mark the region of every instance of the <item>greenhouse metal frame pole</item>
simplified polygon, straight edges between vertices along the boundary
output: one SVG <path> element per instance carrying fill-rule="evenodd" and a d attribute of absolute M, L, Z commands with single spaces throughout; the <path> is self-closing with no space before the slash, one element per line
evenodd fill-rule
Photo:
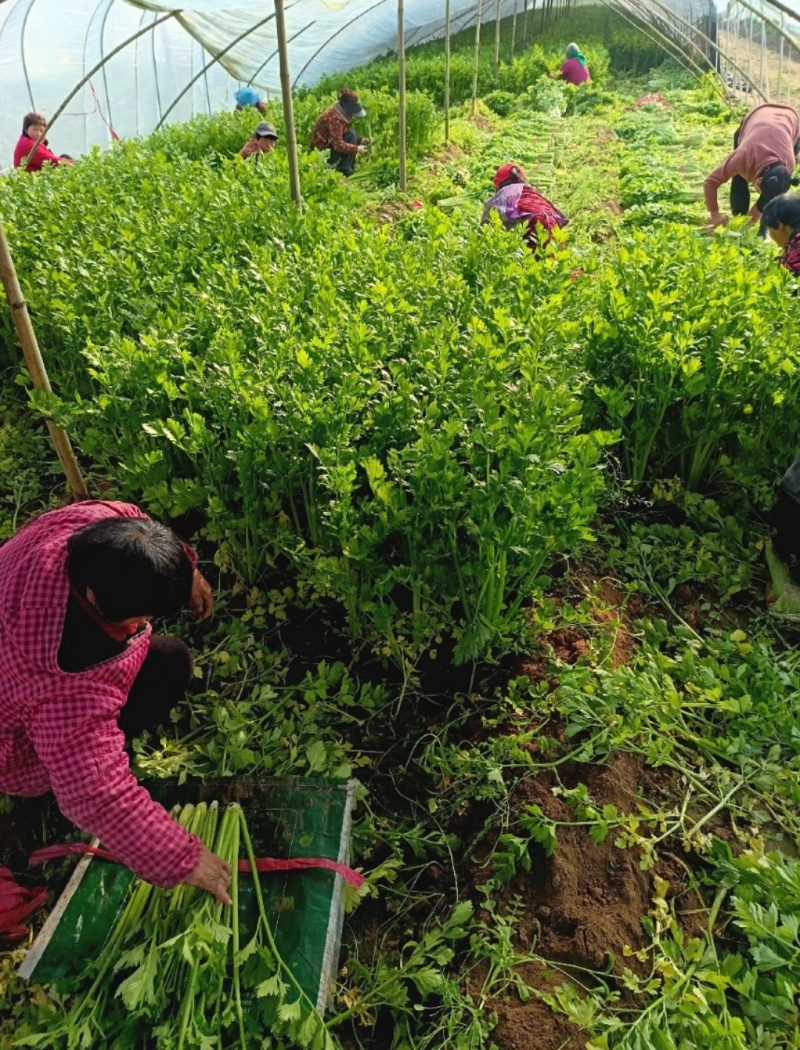
<path fill-rule="evenodd" d="M 274 0 L 274 8 L 278 48 L 281 89 L 289 166 L 290 188 L 292 199 L 298 207 L 302 206 L 296 133 L 294 122 L 293 105 L 284 6 L 283 0 Z"/>
<path fill-rule="evenodd" d="M 471 106 L 471 116 L 475 118 L 476 112 L 478 74 L 480 46 L 480 37 L 482 6 L 482 0 L 477 0 L 477 7 L 475 37 L 473 64 L 473 72 Z"/>
<path fill-rule="evenodd" d="M 496 0 L 495 19 L 494 54 L 493 61 L 493 78 L 496 82 L 499 72 L 500 51 L 501 7 L 501 0 Z"/>
<path fill-rule="evenodd" d="M 222 50 L 216 54 L 182 90 L 176 97 L 153 130 L 157 130 L 163 125 L 170 113 L 200 77 L 205 76 L 210 68 L 219 62 L 231 49 L 248 36 L 276 17 L 274 12 L 260 21 L 238 36 Z M 292 40 L 316 23 L 312 22 L 308 24 L 291 37 Z"/>
<path fill-rule="evenodd" d="M 407 187 L 406 157 L 406 68 L 405 47 L 404 0 L 397 0 L 398 38 L 397 48 L 398 54 L 399 100 L 399 188 L 401 192 L 405 192 Z"/>
<path fill-rule="evenodd" d="M 749 3 L 748 0 L 738 0 L 744 7 L 761 18 L 763 22 L 770 26 L 777 34 L 791 46 L 800 47 L 800 41 Z"/>
<path fill-rule="evenodd" d="M 82 87 L 102 68 L 104 64 L 136 39 L 153 30 L 159 25 L 178 15 L 180 11 L 172 11 L 139 30 L 127 38 L 104 57 L 81 79 L 56 110 L 54 114 L 40 134 L 33 146 L 27 158 L 28 161 L 45 138 L 57 119 Z"/>
<path fill-rule="evenodd" d="M 445 66 L 444 71 L 444 119 L 445 123 L 444 128 L 445 144 L 449 143 L 450 125 L 450 11 L 450 6 L 451 0 L 445 0 L 445 43 L 444 62 Z"/>
<path fill-rule="evenodd" d="M 52 390 L 45 366 L 19 282 L 2 220 L 0 218 L 0 275 L 16 332 L 19 338 L 26 364 L 35 388 L 50 394 Z M 79 499 L 87 499 L 89 494 L 67 433 L 50 419 L 45 421 L 72 494 Z"/>
<path fill-rule="evenodd" d="M 677 22 L 688 26 L 692 32 L 708 43 L 712 43 L 709 38 L 685 19 L 673 12 L 659 0 L 649 0 L 649 2 L 674 18 Z M 768 102 L 768 100 L 763 94 L 750 77 L 745 74 L 733 61 L 727 53 L 723 53 L 725 57 L 730 64 L 750 85 L 755 92 L 762 97 L 763 102 Z M 676 25 L 674 31 L 686 40 L 697 50 L 696 45 L 690 36 Z"/>
<path fill-rule="evenodd" d="M 517 21 L 517 0 L 514 0 L 514 5 L 512 19 L 511 41 L 510 48 L 510 62 L 513 63 L 515 52 L 516 33 Z"/>
<path fill-rule="evenodd" d="M 648 39 L 662 47 L 668 55 L 674 59 L 685 69 L 698 79 L 704 77 L 705 71 L 682 51 L 679 44 L 661 31 L 655 26 L 648 22 L 647 25 L 649 32 L 642 28 L 640 16 L 636 16 L 636 21 L 622 10 L 615 3 L 612 7 L 612 0 L 601 0 L 608 10 L 613 10 L 618 14 L 629 24 Z M 720 97 L 727 102 L 724 91 L 720 85 L 717 89 Z M 665 45 L 669 45 L 678 54 L 673 54 Z"/>

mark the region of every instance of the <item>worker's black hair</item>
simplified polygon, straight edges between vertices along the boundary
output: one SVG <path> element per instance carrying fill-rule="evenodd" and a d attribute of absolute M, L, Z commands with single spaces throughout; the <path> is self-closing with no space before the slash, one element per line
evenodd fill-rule
<path fill-rule="evenodd" d="M 148 519 L 113 517 L 96 522 L 79 530 L 67 541 L 67 570 L 73 584 L 82 595 L 89 587 L 93 591 L 99 611 L 107 619 L 116 623 L 135 616 L 172 614 L 188 601 L 192 585 L 193 568 L 181 541 L 169 528 Z"/>
<path fill-rule="evenodd" d="M 40 124 L 46 127 L 47 119 L 42 114 L 35 112 L 29 112 L 23 117 L 22 132 L 23 135 L 28 136 L 28 132 L 30 127 L 35 124 Z"/>
<path fill-rule="evenodd" d="M 772 199 L 764 209 L 761 221 L 761 232 L 763 236 L 768 229 L 777 227 L 783 223 L 795 231 L 800 230 L 800 194 L 790 194 L 786 193 Z"/>
<path fill-rule="evenodd" d="M 792 184 L 792 172 L 784 166 L 777 162 L 766 167 L 761 174 L 761 180 L 760 195 L 756 203 L 757 210 L 763 213 L 768 203 L 776 197 L 787 192 Z"/>

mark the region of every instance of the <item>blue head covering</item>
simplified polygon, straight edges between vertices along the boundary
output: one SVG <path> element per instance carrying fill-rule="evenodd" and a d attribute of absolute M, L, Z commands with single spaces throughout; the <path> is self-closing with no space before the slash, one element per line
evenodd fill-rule
<path fill-rule="evenodd" d="M 255 89 L 249 86 L 247 86 L 237 90 L 234 95 L 236 103 L 243 108 L 251 106 L 256 106 L 261 99 L 260 93 Z"/>

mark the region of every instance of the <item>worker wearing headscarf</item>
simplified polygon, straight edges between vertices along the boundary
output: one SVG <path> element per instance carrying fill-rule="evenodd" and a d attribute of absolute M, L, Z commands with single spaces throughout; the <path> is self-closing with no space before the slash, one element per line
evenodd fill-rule
<path fill-rule="evenodd" d="M 573 42 L 568 45 L 566 51 L 566 60 L 561 64 L 559 78 L 574 85 L 578 85 L 591 80 L 586 58 L 579 49 L 577 44 Z"/>
<path fill-rule="evenodd" d="M 540 245 L 540 232 L 545 231 L 544 244 L 549 240 L 548 234 L 556 227 L 562 228 L 569 222 L 556 206 L 528 183 L 523 168 L 518 164 L 510 162 L 499 167 L 492 178 L 496 192 L 485 206 L 480 224 L 488 223 L 492 212 L 496 212 L 505 228 L 511 229 L 523 223 L 527 226 L 524 238 L 526 244 L 535 251 Z"/>

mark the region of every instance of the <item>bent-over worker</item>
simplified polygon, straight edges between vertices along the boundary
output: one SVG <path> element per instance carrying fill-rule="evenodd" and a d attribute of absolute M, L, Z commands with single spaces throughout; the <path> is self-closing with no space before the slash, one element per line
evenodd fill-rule
<path fill-rule="evenodd" d="M 728 219 L 719 212 L 718 188 L 730 179 L 730 205 L 733 216 L 748 214 L 756 222 L 769 201 L 788 190 L 790 186 L 800 139 L 800 118 L 792 107 L 775 104 L 766 104 L 757 107 L 747 116 L 734 134 L 734 150 L 722 163 L 709 174 L 704 183 L 705 202 L 709 212 L 711 226 L 724 225 Z M 753 185 L 760 193 L 755 205 L 751 209 L 749 185 Z"/>
<path fill-rule="evenodd" d="M 191 651 L 178 638 L 152 635 L 151 617 L 176 613 L 185 603 L 202 619 L 214 609 L 211 588 L 197 568 L 197 557 L 171 530 L 147 517 L 137 507 L 120 502 L 85 501 L 40 515 L 0 548 L 0 793 L 33 797 L 52 791 L 63 814 L 82 830 L 96 836 L 142 879 L 164 888 L 184 883 L 204 889 L 229 905 L 230 867 L 173 819 L 133 778 L 125 749 L 126 739 L 161 721 L 184 695 L 193 671 Z"/>
<path fill-rule="evenodd" d="M 539 231 L 544 231 L 544 247 L 549 239 L 549 234 L 554 228 L 567 226 L 568 221 L 561 211 L 528 182 L 521 165 L 511 162 L 499 167 L 492 178 L 497 192 L 485 205 L 480 224 L 488 223 L 492 212 L 496 212 L 506 229 L 511 229 L 522 223 L 526 223 L 525 242 L 533 250 L 540 248 Z"/>

